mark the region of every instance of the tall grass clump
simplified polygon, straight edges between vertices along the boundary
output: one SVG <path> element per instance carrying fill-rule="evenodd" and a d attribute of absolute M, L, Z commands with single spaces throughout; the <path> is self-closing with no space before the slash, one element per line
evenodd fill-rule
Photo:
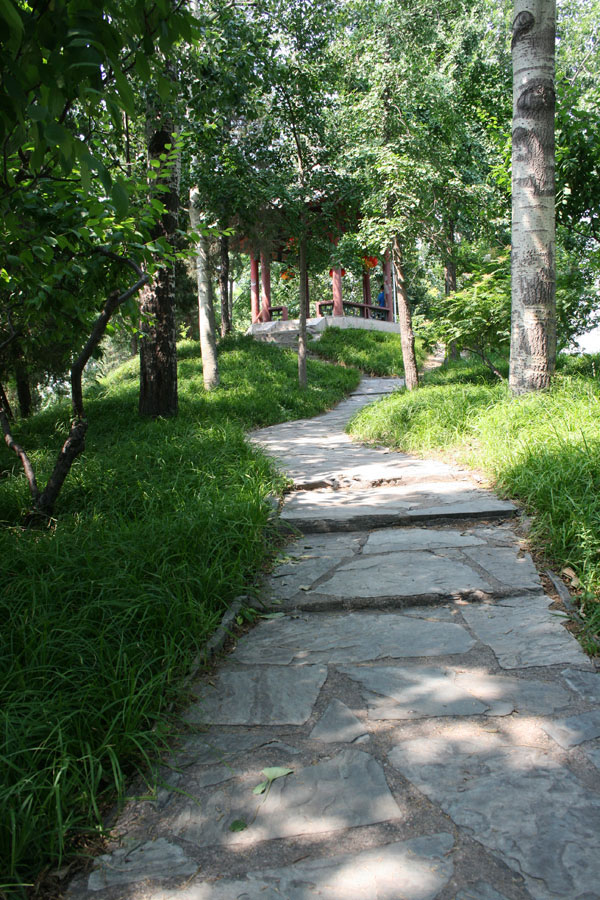
<path fill-rule="evenodd" d="M 358 413 L 349 425 L 350 434 L 359 439 L 383 444 L 408 452 L 446 451 L 462 462 L 487 472 L 504 494 L 520 500 L 533 522 L 532 539 L 559 570 L 567 565 L 575 571 L 581 583 L 580 599 L 586 622 L 586 641 L 600 645 L 600 388 L 597 377 L 558 374 L 550 391 L 511 397 L 505 384 L 479 382 L 480 371 L 471 371 L 468 383 L 460 364 L 437 374 L 437 380 L 414 392 L 401 391 Z M 452 384 L 452 370 L 457 374 Z"/>
<path fill-rule="evenodd" d="M 313 340 L 310 344 L 311 352 L 323 358 L 342 364 L 355 367 L 369 375 L 380 376 L 400 376 L 404 374 L 400 334 L 360 329 L 343 329 L 331 327 L 324 332 L 318 341 Z M 415 350 L 418 367 L 422 364 L 427 355 L 422 341 L 417 338 L 415 342 Z"/>
<path fill-rule="evenodd" d="M 90 424 L 85 455 L 75 464 L 58 501 L 56 524 L 48 530 L 24 530 L 18 522 L 28 503 L 27 487 L 12 454 L 0 450 L 0 727 L 0 894 L 19 896 L 47 870 L 61 866 L 101 829 L 107 803 L 123 797 L 127 778 L 145 769 L 164 747 L 191 663 L 235 596 L 251 592 L 270 549 L 268 494 L 282 490 L 282 480 L 269 461 L 245 441 L 245 430 L 325 410 L 359 382 L 357 372 L 310 361 L 308 390 L 298 390 L 296 355 L 244 339 L 231 339 L 220 346 L 221 389 L 205 394 L 197 347 L 189 342 L 180 346 L 180 415 L 173 420 L 141 420 L 137 414 L 138 362 L 128 362 L 95 388 L 86 402 Z M 69 410 L 56 407 L 19 425 L 18 437 L 43 473 L 51 470 Z"/>

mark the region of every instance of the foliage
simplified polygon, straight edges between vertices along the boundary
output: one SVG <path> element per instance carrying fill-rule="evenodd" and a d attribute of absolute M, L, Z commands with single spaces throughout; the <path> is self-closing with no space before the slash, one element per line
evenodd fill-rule
<path fill-rule="evenodd" d="M 313 415 L 331 406 L 359 382 L 357 372 L 311 361 L 311 384 L 305 392 L 297 390 L 295 354 L 242 338 L 221 344 L 221 389 L 205 394 L 196 344 L 180 344 L 180 414 L 177 419 L 149 421 L 137 417 L 137 361 L 128 362 L 98 386 L 87 400 L 90 410 L 89 449 L 60 496 L 61 517 L 55 529 L 33 532 L 10 526 L 27 503 L 27 488 L 11 453 L 0 449 L 0 582 L 1 586 L 0 717 L 3 740 L 2 777 L 0 785 L 0 891 L 34 880 L 46 864 L 56 866 L 73 856 L 78 838 L 101 832 L 105 802 L 124 791 L 125 779 L 157 758 L 171 724 L 168 711 L 181 699 L 182 678 L 189 672 L 195 656 L 229 604 L 239 594 L 249 592 L 271 548 L 266 497 L 283 486 L 270 463 L 244 441 L 244 430 L 286 419 Z M 47 441 L 69 412 L 56 407 L 21 424 L 20 435 L 33 448 L 37 464 L 47 469 L 54 463 Z"/>
<path fill-rule="evenodd" d="M 584 640 L 600 641 L 600 446 L 597 421 L 600 415 L 600 389 L 597 377 L 558 375 L 552 390 L 512 398 L 503 384 L 487 385 L 484 365 L 476 372 L 470 363 L 469 384 L 461 381 L 461 364 L 455 364 L 449 371 L 457 375 L 444 385 L 429 384 L 416 393 L 400 392 L 358 413 L 348 427 L 351 434 L 359 439 L 382 443 L 400 450 L 415 452 L 446 451 L 463 463 L 487 472 L 503 492 L 521 501 L 533 522 L 532 541 L 537 548 L 543 550 L 558 570 L 572 566 L 582 584 L 580 603 L 586 622 Z M 566 360 L 561 364 L 567 371 L 593 364 Z"/>
<path fill-rule="evenodd" d="M 0 116 L 2 166 L 0 170 L 0 246 L 3 267 L 0 271 L 0 345 L 6 352 L 0 363 L 0 375 L 11 365 L 10 355 L 15 345 L 34 376 L 64 373 L 87 339 L 92 324 L 110 291 L 131 283 L 120 261 L 129 258 L 148 268 L 171 251 L 164 243 L 151 241 L 152 227 L 163 211 L 159 187 L 149 192 L 144 165 L 136 166 L 131 159 L 130 123 L 136 116 L 140 80 L 165 94 L 170 84 L 160 75 L 161 55 L 170 51 L 176 40 L 193 35 L 192 20 L 181 3 L 129 0 L 98 5 L 89 0 L 59 0 L 50 4 L 15 4 L 8 0 L 0 6 L 0 15 L 9 26 L 9 36 L 0 47 L 0 79 L 3 95 Z M 166 152 L 149 177 L 156 184 L 163 169 L 174 163 Z"/>
<path fill-rule="evenodd" d="M 323 358 L 345 365 L 353 366 L 370 375 L 385 376 L 400 376 L 404 373 L 400 335 L 391 333 L 361 329 L 343 329 L 331 327 L 324 332 L 318 341 L 311 341 L 310 352 Z M 426 354 L 422 341 L 416 340 L 416 352 L 419 365 L 424 361 Z"/>
<path fill-rule="evenodd" d="M 508 346 L 510 341 L 511 296 L 510 291 L 510 254 L 508 249 L 502 255 L 494 251 L 475 261 L 474 271 L 461 276 L 461 290 L 441 298 L 430 310 L 434 323 L 434 330 L 437 340 L 446 344 L 455 341 L 457 345 L 478 355 L 489 367 L 493 367 L 490 356 Z"/>

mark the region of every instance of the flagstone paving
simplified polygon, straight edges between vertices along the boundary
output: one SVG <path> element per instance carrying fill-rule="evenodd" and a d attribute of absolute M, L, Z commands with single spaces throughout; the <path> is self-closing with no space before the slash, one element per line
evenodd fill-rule
<path fill-rule="evenodd" d="M 130 800 L 115 825 L 112 846 L 69 888 L 68 900 L 429 900 L 600 900 L 600 675 L 564 626 L 564 617 L 544 588 L 518 530 L 518 509 L 484 489 L 459 468 L 352 444 L 342 429 L 352 412 L 396 387 L 394 379 L 365 379 L 357 392 L 335 410 L 317 419 L 267 428 L 252 437 L 280 460 L 297 487 L 288 494 L 281 516 L 296 533 L 264 587 L 264 617 L 193 689 L 195 699 L 184 715 L 187 726 L 171 758 L 157 774 L 155 793 Z"/>

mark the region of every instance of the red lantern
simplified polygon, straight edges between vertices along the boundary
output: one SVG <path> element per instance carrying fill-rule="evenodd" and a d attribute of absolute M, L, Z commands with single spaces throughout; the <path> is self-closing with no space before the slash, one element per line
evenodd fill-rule
<path fill-rule="evenodd" d="M 378 263 L 377 257 L 373 256 L 364 256 L 363 259 L 363 263 L 366 269 L 368 270 L 372 269 L 376 267 Z"/>
<path fill-rule="evenodd" d="M 341 277 L 344 277 L 346 273 L 346 270 L 342 268 L 340 271 Z M 333 268 L 329 270 L 329 276 L 332 277 L 335 270 Z"/>

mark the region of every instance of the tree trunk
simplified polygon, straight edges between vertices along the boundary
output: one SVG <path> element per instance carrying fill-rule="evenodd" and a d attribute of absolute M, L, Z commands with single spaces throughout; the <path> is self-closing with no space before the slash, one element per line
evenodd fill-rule
<path fill-rule="evenodd" d="M 26 418 L 30 416 L 32 409 L 32 397 L 28 370 L 23 358 L 20 356 L 15 359 L 14 367 L 18 401 L 21 418 Z"/>
<path fill-rule="evenodd" d="M 393 250 L 392 254 L 396 280 L 399 322 L 401 331 L 401 343 L 405 376 L 405 382 L 407 390 L 412 390 L 418 387 L 418 376 L 414 345 L 414 337 L 410 305 L 407 294 L 403 270 L 401 247 L 397 236 L 393 242 Z"/>
<path fill-rule="evenodd" d="M 198 194 L 197 188 L 193 188 L 190 192 L 190 205 L 189 210 L 192 229 L 199 234 L 196 250 L 196 265 L 198 292 L 199 322 L 199 330 L 201 353 L 203 369 L 203 382 L 206 390 L 212 390 L 219 385 L 219 376 L 216 343 L 216 333 L 209 260 L 209 242 L 207 237 L 200 233 L 200 215 L 196 205 Z"/>
<path fill-rule="evenodd" d="M 229 280 L 229 292 L 228 296 L 229 314 L 229 319 L 230 325 L 232 328 L 233 320 L 233 301 L 234 281 L 231 277 Z"/>
<path fill-rule="evenodd" d="M 512 310 L 509 384 L 515 394 L 547 388 L 550 384 L 556 357 L 555 251 L 554 55 L 555 35 L 555 0 L 515 0 L 512 45 L 513 67 L 512 198 Z"/>
<path fill-rule="evenodd" d="M 455 241 L 454 223 L 451 221 L 447 223 L 447 242 L 445 255 L 444 272 L 444 278 L 445 296 L 449 296 L 452 293 L 456 292 L 457 285 L 456 262 L 454 257 Z M 457 342 L 454 340 L 449 343 L 447 350 L 448 359 L 455 361 L 459 359 L 460 353 Z"/>
<path fill-rule="evenodd" d="M 221 262 L 220 267 L 219 277 L 221 312 L 221 336 L 223 337 L 231 332 L 231 319 L 229 305 L 229 236 L 223 235 L 219 238 L 220 244 L 220 258 Z"/>
<path fill-rule="evenodd" d="M 298 373 L 299 387 L 304 390 L 307 386 L 307 363 L 306 359 L 307 351 L 307 333 L 306 329 L 307 311 L 307 270 L 306 247 L 306 238 L 302 237 L 299 244 L 299 324 L 298 347 Z"/>
<path fill-rule="evenodd" d="M 173 263 L 161 267 L 155 274 L 151 283 L 141 292 L 140 313 L 144 322 L 140 345 L 140 386 L 139 411 L 141 415 L 156 417 L 168 417 L 176 415 L 178 410 L 176 338 L 175 301 L 175 269 Z M 179 185 L 178 168 L 177 164 L 170 170 L 163 183 L 167 189 L 160 197 L 167 209 L 152 233 L 153 240 L 162 237 L 172 243 L 176 231 L 179 200 L 178 191 Z M 167 145 L 172 145 L 174 128 L 172 118 L 160 111 L 148 112 L 147 127 L 148 159 L 150 163 L 168 152 Z"/>

